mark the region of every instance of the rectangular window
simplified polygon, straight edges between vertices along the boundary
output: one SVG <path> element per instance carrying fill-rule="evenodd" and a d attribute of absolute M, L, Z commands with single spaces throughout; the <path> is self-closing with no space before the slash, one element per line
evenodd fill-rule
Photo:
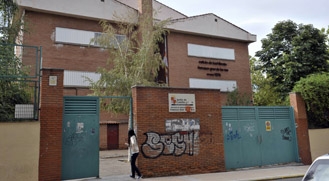
<path fill-rule="evenodd" d="M 92 43 L 91 42 L 92 39 L 96 39 L 102 35 L 104 33 L 100 32 L 95 32 L 82 30 L 72 29 L 66 28 L 56 27 L 55 32 L 55 42 L 58 43 L 76 44 L 79 45 L 87 45 L 100 46 L 96 42 Z M 123 42 L 126 37 L 125 35 L 115 35 L 117 40 L 119 43 Z"/>
<path fill-rule="evenodd" d="M 68 70 L 64 70 L 64 87 L 89 87 L 90 85 L 88 78 L 95 82 L 99 80 L 101 75 L 99 73 L 91 72 L 74 71 Z"/>
<path fill-rule="evenodd" d="M 223 92 L 230 92 L 234 90 L 237 86 L 237 85 L 236 81 L 220 80 L 199 79 L 194 78 L 190 78 L 189 80 L 190 88 L 200 88 L 215 89 L 219 89 Z"/>
<path fill-rule="evenodd" d="M 207 46 L 192 44 L 188 44 L 188 56 L 202 57 L 207 58 L 221 59 L 230 60 L 235 60 L 235 54 L 234 49 L 224 48 L 215 47 Z"/>

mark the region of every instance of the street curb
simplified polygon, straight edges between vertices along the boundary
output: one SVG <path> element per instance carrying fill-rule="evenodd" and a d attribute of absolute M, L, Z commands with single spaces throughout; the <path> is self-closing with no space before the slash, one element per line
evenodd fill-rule
<path fill-rule="evenodd" d="M 299 174 L 299 175 L 283 176 L 266 178 L 258 179 L 252 181 L 265 181 L 272 180 L 287 179 L 292 178 L 303 177 L 304 175 L 303 174 Z"/>

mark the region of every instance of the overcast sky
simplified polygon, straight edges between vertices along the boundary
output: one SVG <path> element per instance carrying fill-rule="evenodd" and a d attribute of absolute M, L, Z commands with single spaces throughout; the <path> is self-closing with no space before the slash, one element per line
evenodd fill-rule
<path fill-rule="evenodd" d="M 298 24 L 311 24 L 318 29 L 325 28 L 327 29 L 329 24 L 329 0 L 232 0 L 228 1 L 214 0 L 157 0 L 160 2 L 188 16 L 191 16 L 209 13 L 213 13 L 220 17 L 253 34 L 257 35 L 257 42 L 253 43 L 249 45 L 249 54 L 253 56 L 255 52 L 261 49 L 261 44 L 260 40 L 264 38 L 269 34 L 276 23 L 289 19 Z"/>

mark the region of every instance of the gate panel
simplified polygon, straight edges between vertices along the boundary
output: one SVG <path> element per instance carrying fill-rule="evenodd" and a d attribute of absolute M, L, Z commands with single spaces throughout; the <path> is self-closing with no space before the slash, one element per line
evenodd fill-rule
<path fill-rule="evenodd" d="M 223 122 L 224 141 L 225 161 L 226 167 L 227 169 L 247 167 L 251 165 L 259 165 L 262 163 L 258 156 L 261 154 L 258 139 L 259 139 L 257 126 L 255 108 L 245 109 L 236 108 L 222 108 Z"/>
<path fill-rule="evenodd" d="M 64 108 L 62 138 L 62 180 L 74 179 L 90 177 L 99 177 L 99 104 L 98 97 L 93 97 L 87 96 L 83 97 L 75 96 L 73 97 L 64 97 Z"/>
<path fill-rule="evenodd" d="M 293 111 L 291 107 L 271 107 L 225 106 L 222 109 L 222 115 L 224 140 L 225 158 L 226 169 L 230 169 L 265 165 L 286 163 L 291 162 L 298 161 L 298 154 Z"/>
<path fill-rule="evenodd" d="M 262 139 L 261 147 L 263 151 L 262 154 L 262 165 L 279 164 L 288 163 L 298 161 L 297 145 L 294 120 L 293 113 L 292 109 L 288 107 L 269 107 L 265 108 L 259 108 L 259 120 Z M 266 123 L 270 123 L 270 128 L 266 129 Z"/>

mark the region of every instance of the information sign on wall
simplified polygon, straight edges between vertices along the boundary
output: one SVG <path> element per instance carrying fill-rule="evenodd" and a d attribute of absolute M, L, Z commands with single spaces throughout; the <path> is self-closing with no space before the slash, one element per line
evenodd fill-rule
<path fill-rule="evenodd" d="M 180 94 L 170 93 L 168 94 L 169 106 L 169 112 L 194 112 L 196 111 L 195 102 L 195 94 Z"/>

